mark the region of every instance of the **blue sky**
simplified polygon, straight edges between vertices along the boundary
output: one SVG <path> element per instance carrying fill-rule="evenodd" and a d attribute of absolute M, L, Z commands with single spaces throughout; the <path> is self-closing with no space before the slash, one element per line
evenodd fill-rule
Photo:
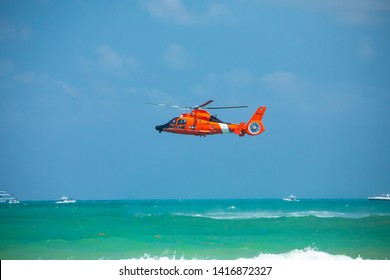
<path fill-rule="evenodd" d="M 390 192 L 390 105 L 390 2 L 385 0 L 356 0 L 192 1 L 169 0 L 147 1 L 14 1 L 0 0 L 0 188 L 12 192 L 21 200 L 57 199 L 64 194 L 79 199 L 248 198 L 278 198 L 292 194 L 302 198 L 360 198 Z M 209 136 L 204 138 L 163 133 L 159 134 L 154 127 L 182 113 L 174 109 L 151 106 L 146 102 L 163 103 L 188 106 L 201 104 L 212 98 L 215 106 L 248 105 L 247 109 L 213 111 L 224 121 L 238 123 L 249 119 L 259 105 L 268 106 L 263 121 L 266 131 L 258 137 L 238 137 L 234 134 Z"/>

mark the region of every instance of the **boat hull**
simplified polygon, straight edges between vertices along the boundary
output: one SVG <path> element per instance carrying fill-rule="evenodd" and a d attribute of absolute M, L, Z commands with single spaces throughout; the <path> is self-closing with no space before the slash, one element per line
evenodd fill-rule
<path fill-rule="evenodd" d="M 63 204 L 76 203 L 76 200 L 70 200 L 68 201 L 60 201 L 54 202 L 57 204 Z"/>

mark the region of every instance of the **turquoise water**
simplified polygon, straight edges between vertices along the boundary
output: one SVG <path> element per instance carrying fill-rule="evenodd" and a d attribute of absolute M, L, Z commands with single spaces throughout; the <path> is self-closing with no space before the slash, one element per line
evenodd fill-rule
<path fill-rule="evenodd" d="M 59 205 L 52 202 L 23 202 L 18 205 L 0 205 L 1 224 L 0 231 L 0 259 L 7 259 L 141 259 L 145 258 L 194 259 L 236 259 L 277 258 L 298 259 L 337 258 L 390 259 L 390 202 L 361 200 L 301 200 L 297 202 L 287 202 L 280 200 L 137 200 L 132 201 L 79 201 L 75 204 Z"/>

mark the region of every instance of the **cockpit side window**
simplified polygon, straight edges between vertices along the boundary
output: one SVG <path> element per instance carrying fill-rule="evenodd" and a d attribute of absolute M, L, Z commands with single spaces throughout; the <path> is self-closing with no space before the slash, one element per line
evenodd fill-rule
<path fill-rule="evenodd" d="M 210 116 L 210 121 L 214 122 L 223 123 L 223 121 L 222 121 L 215 116 Z"/>

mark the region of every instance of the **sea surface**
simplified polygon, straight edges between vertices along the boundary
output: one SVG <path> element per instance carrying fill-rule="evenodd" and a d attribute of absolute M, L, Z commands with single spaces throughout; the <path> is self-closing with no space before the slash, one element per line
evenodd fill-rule
<path fill-rule="evenodd" d="M 390 260 L 390 202 L 386 201 L 350 200 L 346 199 L 328 200 L 313 200 L 305 199 L 298 202 L 287 202 L 279 199 L 249 200 L 138 200 L 116 201 L 79 201 L 74 204 L 56 204 L 52 201 L 36 202 L 22 202 L 17 205 L 0 205 L 0 259 L 31 260 L 29 259 L 57 260 L 140 259 L 211 259 L 224 260 L 247 259 L 373 259 Z"/>

